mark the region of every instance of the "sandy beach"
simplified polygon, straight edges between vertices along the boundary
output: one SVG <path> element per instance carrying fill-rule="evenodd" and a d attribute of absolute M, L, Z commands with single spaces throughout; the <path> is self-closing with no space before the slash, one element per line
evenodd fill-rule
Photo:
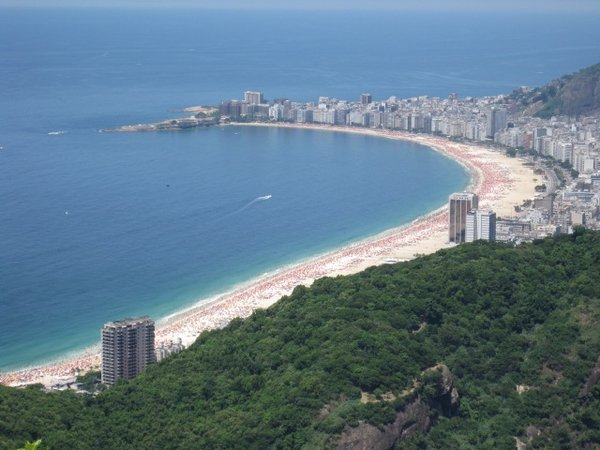
<path fill-rule="evenodd" d="M 255 309 L 268 307 L 284 295 L 290 294 L 296 285 L 309 286 L 315 280 L 322 277 L 356 273 L 368 267 L 388 262 L 409 260 L 420 254 L 428 254 L 449 246 L 448 241 L 447 207 L 443 207 L 408 224 L 385 232 L 349 246 L 284 268 L 251 281 L 229 292 L 212 299 L 201 299 L 196 306 L 157 322 L 156 340 L 157 344 L 181 338 L 184 345 L 189 346 L 202 331 L 223 327 L 235 317 L 248 317 Z M 329 126 L 288 124 L 235 124 L 241 126 L 259 126 L 282 127 L 353 133 L 415 142 L 431 148 L 463 164 L 473 174 L 470 190 L 478 194 L 480 209 L 493 209 L 499 217 L 511 217 L 514 213 L 514 207 L 535 195 L 536 178 L 531 167 L 524 166 L 522 159 L 505 157 L 503 152 L 490 150 L 479 146 L 452 142 L 444 138 L 393 131 Z M 84 371 L 100 367 L 99 345 L 80 355 L 48 365 L 9 373 L 0 373 L 0 384 L 19 385 L 40 382 L 49 386 L 73 377 L 77 369 Z"/>

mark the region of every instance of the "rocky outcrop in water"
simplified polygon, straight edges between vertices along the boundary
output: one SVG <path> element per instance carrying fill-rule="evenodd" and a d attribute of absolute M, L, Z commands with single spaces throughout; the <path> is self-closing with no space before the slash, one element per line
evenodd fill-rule
<path fill-rule="evenodd" d="M 185 118 L 173 119 L 155 123 L 130 125 L 126 125 L 114 128 L 102 129 L 101 132 L 133 132 L 156 131 L 173 131 L 201 127 L 213 126 L 219 124 L 219 119 L 210 117 L 206 118 L 189 117 Z"/>

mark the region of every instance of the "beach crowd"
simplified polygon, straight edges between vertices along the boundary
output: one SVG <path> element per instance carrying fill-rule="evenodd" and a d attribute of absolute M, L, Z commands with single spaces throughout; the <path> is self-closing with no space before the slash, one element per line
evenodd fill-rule
<path fill-rule="evenodd" d="M 289 295 L 297 285 L 309 286 L 314 280 L 326 276 L 355 273 L 371 265 L 380 264 L 387 260 L 400 260 L 397 253 L 401 250 L 411 250 L 411 258 L 418 254 L 430 253 L 447 245 L 448 214 L 447 207 L 443 207 L 405 226 L 391 230 L 361 242 L 267 274 L 232 291 L 210 300 L 203 299 L 194 307 L 158 322 L 156 332 L 156 344 L 181 338 L 184 345 L 189 346 L 202 331 L 223 327 L 236 317 L 247 317 L 258 308 L 266 308 L 285 295 Z M 442 138 L 384 130 L 350 129 L 346 127 L 277 124 L 272 126 L 317 129 L 360 133 L 395 139 L 409 140 L 434 149 L 456 160 L 470 171 L 472 180 L 469 190 L 478 194 L 481 209 L 513 208 L 514 200 L 509 195 L 515 184 L 515 177 L 508 167 L 498 162 L 498 156 L 492 158 L 489 149 L 448 141 Z M 0 384 L 19 385 L 41 382 L 49 386 L 61 380 L 92 369 L 98 369 L 100 365 L 100 351 L 98 345 L 80 355 L 47 365 L 8 373 L 0 373 Z"/>

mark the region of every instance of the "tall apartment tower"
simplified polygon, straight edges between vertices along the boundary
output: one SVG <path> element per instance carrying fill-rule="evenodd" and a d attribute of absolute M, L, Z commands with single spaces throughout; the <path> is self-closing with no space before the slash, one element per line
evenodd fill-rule
<path fill-rule="evenodd" d="M 247 91 L 244 94 L 244 101 L 249 104 L 263 104 L 264 102 L 263 93 L 261 92 Z"/>
<path fill-rule="evenodd" d="M 487 137 L 493 138 L 496 132 L 503 129 L 507 127 L 507 110 L 504 108 L 500 108 L 492 107 L 487 116 L 487 122 L 486 133 Z"/>
<path fill-rule="evenodd" d="M 372 98 L 371 94 L 367 93 L 363 93 L 360 97 L 360 101 L 362 105 L 368 105 L 368 104 L 372 103 Z"/>
<path fill-rule="evenodd" d="M 480 240 L 495 241 L 496 237 L 496 214 L 492 211 L 473 210 L 467 213 L 466 222 L 465 242 L 472 242 L 476 240 Z"/>
<path fill-rule="evenodd" d="M 130 318 L 106 323 L 101 329 L 102 345 L 102 357 L 101 380 L 103 384 L 112 385 L 119 379 L 131 379 L 144 370 L 147 366 L 156 362 L 154 343 L 155 335 L 155 327 L 154 322 L 148 316 L 136 318 Z"/>
<path fill-rule="evenodd" d="M 464 192 L 462 193 L 454 193 L 449 198 L 449 242 L 453 242 L 459 244 L 465 242 L 466 236 L 466 225 L 467 213 L 472 210 L 478 208 L 478 198 L 477 194 Z"/>

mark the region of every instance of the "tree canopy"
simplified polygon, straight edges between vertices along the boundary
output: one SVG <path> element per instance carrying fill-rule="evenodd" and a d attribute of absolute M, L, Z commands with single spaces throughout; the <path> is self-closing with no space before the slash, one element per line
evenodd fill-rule
<path fill-rule="evenodd" d="M 158 448 L 264 449 L 329 448 L 338 441 L 340 433 L 364 421 L 380 427 L 391 422 L 407 403 L 412 388 L 426 369 L 443 362 L 453 374 L 462 401 L 458 415 L 448 418 L 432 410 L 432 430 L 399 444 L 399 448 L 515 449 L 515 437 L 530 448 L 600 448 L 600 384 L 589 381 L 600 354 L 600 234 L 578 229 L 573 235 L 516 246 L 482 242 L 463 245 L 404 263 L 374 267 L 352 276 L 318 279 L 310 289 L 301 286 L 267 310 L 259 310 L 247 319 L 236 319 L 223 329 L 203 333 L 190 348 L 151 367 L 133 381 L 121 382 L 96 396 L 82 396 L 69 392 L 45 393 L 37 387 L 19 389 L 0 386 L 0 448 L 19 448 L 27 441 L 43 440 L 43 445 L 55 450 L 66 448 L 89 449 Z M 360 403 L 361 394 L 368 393 L 379 401 Z"/>

